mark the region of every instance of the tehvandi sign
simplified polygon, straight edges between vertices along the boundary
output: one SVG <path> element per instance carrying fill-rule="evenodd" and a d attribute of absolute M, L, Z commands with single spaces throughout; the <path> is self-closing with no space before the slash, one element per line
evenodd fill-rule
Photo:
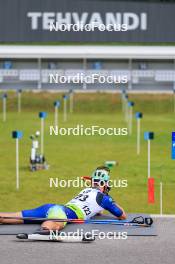
<path fill-rule="evenodd" d="M 28 0 L 5 0 L 7 1 L 0 0 L 0 42 L 52 42 L 56 41 L 73 42 L 120 42 L 124 41 L 131 42 L 168 42 L 175 41 L 174 27 L 175 21 L 175 4 L 146 3 L 118 1 L 107 1 L 71 0 L 36 0 L 30 0 L 30 5 Z M 69 30 L 60 30 L 59 26 L 62 25 L 68 26 L 77 24 L 86 25 L 103 25 L 100 31 L 97 27 L 93 30 L 82 30 L 76 31 L 71 29 Z M 120 30 L 106 30 L 103 29 L 109 25 L 120 25 Z M 49 28 L 51 24 L 53 28 Z"/>
<path fill-rule="evenodd" d="M 77 24 L 76 25 L 80 24 L 85 25 L 94 25 L 95 30 L 95 26 L 102 25 L 108 26 L 109 25 L 114 25 L 118 26 L 126 25 L 126 27 L 123 27 L 123 31 L 139 29 L 142 30 L 147 30 L 147 14 L 143 13 L 137 14 L 129 12 L 122 13 L 120 12 L 115 13 L 109 12 L 105 13 L 103 16 L 98 12 L 89 13 L 87 12 L 80 13 L 74 12 L 68 12 L 64 13 L 60 12 L 55 13 L 53 12 L 28 12 L 27 17 L 31 20 L 29 21 L 31 30 L 40 30 L 38 29 L 47 30 L 52 30 L 59 31 L 60 26 L 64 24 L 68 26 Z M 63 31 L 65 30 L 65 27 L 62 27 Z M 112 32 L 112 26 L 111 29 Z M 119 32 L 119 26 L 118 30 Z"/>

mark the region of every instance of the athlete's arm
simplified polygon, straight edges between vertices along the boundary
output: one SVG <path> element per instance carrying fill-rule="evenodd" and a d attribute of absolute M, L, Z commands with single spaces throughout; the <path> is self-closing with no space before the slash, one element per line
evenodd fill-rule
<path fill-rule="evenodd" d="M 114 204 L 119 208 L 120 208 L 123 213 L 122 214 L 119 218 L 118 216 L 118 219 L 123 220 L 125 220 L 127 217 L 125 212 L 123 208 L 117 204 Z"/>
<path fill-rule="evenodd" d="M 106 210 L 108 211 L 119 219 L 122 220 L 126 219 L 127 218 L 125 213 L 122 207 L 121 207 L 113 201 L 113 200 L 110 196 L 99 192 L 97 196 L 97 203 Z"/>

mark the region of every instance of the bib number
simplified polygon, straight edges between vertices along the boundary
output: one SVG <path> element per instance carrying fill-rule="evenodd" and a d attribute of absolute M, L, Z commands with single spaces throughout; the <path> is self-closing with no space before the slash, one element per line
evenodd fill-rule
<path fill-rule="evenodd" d="M 89 191 L 84 192 L 86 193 L 80 193 L 79 195 L 74 198 L 75 199 L 79 200 L 80 202 L 84 202 L 88 199 L 89 195 L 87 194 Z M 86 215 L 90 215 L 91 213 L 90 208 L 86 205 L 82 207 L 82 208 Z"/>
<path fill-rule="evenodd" d="M 79 199 L 78 200 L 83 202 L 86 201 L 86 200 L 89 196 L 85 194 L 79 194 L 79 195 L 75 197 L 75 199 Z"/>
<path fill-rule="evenodd" d="M 85 206 L 81 209 L 83 209 L 86 215 L 90 215 L 91 213 L 91 212 L 88 206 Z"/>

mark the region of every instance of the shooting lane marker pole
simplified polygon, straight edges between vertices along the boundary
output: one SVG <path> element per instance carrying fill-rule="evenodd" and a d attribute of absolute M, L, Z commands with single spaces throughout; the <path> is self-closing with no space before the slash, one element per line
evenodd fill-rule
<path fill-rule="evenodd" d="M 6 114 L 7 110 L 6 112 L 7 98 L 7 94 L 6 93 L 2 95 L 2 99 L 3 109 L 3 122 L 7 121 L 6 120 Z"/>
<path fill-rule="evenodd" d="M 12 131 L 12 138 L 16 139 L 16 189 L 19 190 L 19 139 L 22 138 L 23 134 L 21 131 Z"/>
<path fill-rule="evenodd" d="M 20 89 L 18 90 L 17 90 L 18 104 L 18 113 L 21 113 L 21 96 L 22 90 Z"/>
<path fill-rule="evenodd" d="M 73 114 L 74 102 L 74 94 L 73 90 L 69 90 L 69 102 L 70 106 L 69 104 L 70 110 L 69 108 L 71 114 L 72 112 Z"/>
<path fill-rule="evenodd" d="M 160 183 L 160 214 L 162 217 L 163 213 L 163 185 L 161 181 Z"/>
<path fill-rule="evenodd" d="M 123 90 L 121 90 L 121 99 L 122 109 L 122 113 L 125 114 L 125 98 L 126 92 L 123 88 Z"/>
<path fill-rule="evenodd" d="M 58 119 L 58 110 L 60 106 L 60 101 L 55 101 L 54 104 L 54 110 L 55 108 L 54 115 L 54 122 L 55 128 L 58 127 L 59 120 Z"/>
<path fill-rule="evenodd" d="M 145 132 L 144 135 L 144 139 L 148 141 L 148 203 L 153 204 L 155 202 L 154 187 L 154 178 L 151 178 L 150 167 L 150 158 L 151 154 L 150 152 L 151 148 L 151 144 L 150 143 L 152 139 L 153 141 L 154 137 L 154 133 L 152 132 Z"/>
<path fill-rule="evenodd" d="M 45 112 L 39 112 L 39 117 L 41 120 L 41 155 L 44 155 L 44 120 L 47 116 L 47 113 Z"/>
<path fill-rule="evenodd" d="M 136 117 L 137 125 L 137 155 L 140 155 L 140 147 L 141 133 L 140 123 L 141 119 L 143 116 L 144 115 L 140 112 L 136 112 L 135 117 Z"/>
<path fill-rule="evenodd" d="M 126 122 L 128 123 L 128 96 L 126 93 L 124 96 L 124 117 Z"/>
<path fill-rule="evenodd" d="M 63 95 L 63 102 L 64 100 L 63 107 L 63 121 L 66 122 L 67 120 L 67 102 L 68 96 L 67 95 Z"/>
<path fill-rule="evenodd" d="M 133 134 L 132 133 L 132 124 L 133 114 L 133 110 L 134 102 L 129 101 L 128 104 L 128 123 L 129 135 Z"/>

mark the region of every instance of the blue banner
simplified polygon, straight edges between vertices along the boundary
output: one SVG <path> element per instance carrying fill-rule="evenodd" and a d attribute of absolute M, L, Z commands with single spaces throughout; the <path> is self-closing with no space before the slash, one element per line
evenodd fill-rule
<path fill-rule="evenodd" d="M 172 132 L 172 159 L 175 159 L 175 132 Z"/>

